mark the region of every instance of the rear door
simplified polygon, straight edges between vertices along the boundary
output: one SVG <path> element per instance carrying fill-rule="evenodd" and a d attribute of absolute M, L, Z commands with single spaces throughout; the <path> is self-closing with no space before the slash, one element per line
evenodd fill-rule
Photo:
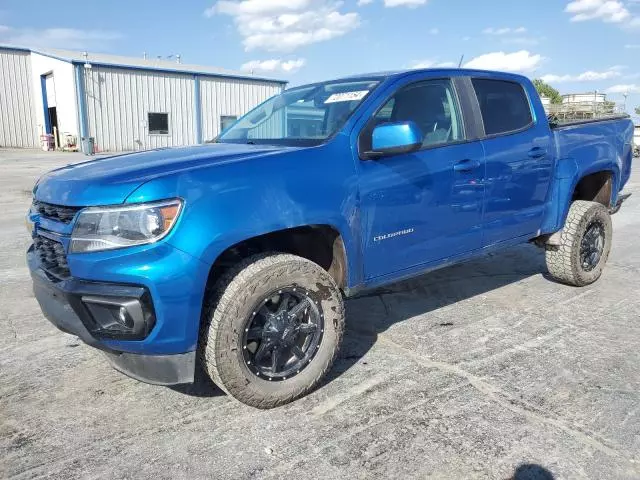
<path fill-rule="evenodd" d="M 551 137 L 546 119 L 537 115 L 529 94 L 522 85 L 516 81 L 488 78 L 472 78 L 471 82 L 476 95 L 484 127 L 484 138 L 482 142 L 485 154 L 486 170 L 483 224 L 483 247 L 521 237 L 535 237 L 541 225 L 547 196 L 551 181 L 554 154 L 552 150 Z"/>

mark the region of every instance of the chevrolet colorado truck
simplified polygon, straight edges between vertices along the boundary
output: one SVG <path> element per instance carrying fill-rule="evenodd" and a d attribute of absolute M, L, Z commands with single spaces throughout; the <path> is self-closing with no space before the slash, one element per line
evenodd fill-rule
<path fill-rule="evenodd" d="M 134 378 L 154 384 L 167 385 L 193 382 L 195 368 L 202 368 L 221 389 L 240 401 L 262 409 L 283 405 L 313 390 L 331 367 L 340 348 L 345 324 L 344 298 L 364 289 L 373 288 L 517 244 L 531 241 L 544 248 L 550 276 L 568 285 L 585 286 L 599 279 L 613 243 L 610 215 L 620 207 L 631 168 L 633 124 L 626 116 L 558 125 L 549 121 L 531 80 L 514 74 L 458 69 L 430 69 L 365 75 L 292 88 L 272 98 L 245 115 L 210 144 L 132 153 L 68 166 L 43 175 L 34 188 L 28 223 L 34 241 L 27 254 L 35 295 L 45 316 L 58 328 L 103 351 L 116 369 Z"/>

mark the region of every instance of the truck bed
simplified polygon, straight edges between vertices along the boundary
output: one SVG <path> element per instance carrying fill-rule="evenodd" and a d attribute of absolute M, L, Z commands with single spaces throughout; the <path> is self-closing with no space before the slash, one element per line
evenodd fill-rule
<path fill-rule="evenodd" d="M 631 117 L 626 114 L 622 114 L 618 115 L 611 115 L 588 119 L 574 119 L 562 120 L 557 118 L 553 115 L 549 116 L 549 124 L 551 129 L 555 130 L 567 127 L 601 122 L 608 121 L 624 119 L 628 119 Z"/>
<path fill-rule="evenodd" d="M 631 140 L 633 136 L 633 124 L 628 115 L 608 118 L 573 122 L 552 127 L 552 132 L 554 136 L 557 150 L 557 157 L 560 161 L 570 159 L 575 161 L 577 169 L 583 176 L 593 171 L 613 170 L 615 185 L 614 192 L 621 190 L 628 180 L 630 173 L 633 146 Z"/>
<path fill-rule="evenodd" d="M 553 126 L 551 130 L 555 142 L 557 165 L 555 171 L 555 179 L 551 194 L 550 209 L 543 226 L 543 232 L 554 232 L 563 227 L 571 197 L 579 180 L 597 172 L 612 172 L 612 177 L 610 202 L 612 207 L 616 204 L 620 193 L 630 177 L 633 147 L 632 143 L 634 124 L 627 115 L 601 119 L 579 121 Z"/>

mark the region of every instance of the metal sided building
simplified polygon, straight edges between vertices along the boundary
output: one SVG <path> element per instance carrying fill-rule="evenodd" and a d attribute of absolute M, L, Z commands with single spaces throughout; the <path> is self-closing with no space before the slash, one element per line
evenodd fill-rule
<path fill-rule="evenodd" d="M 208 67 L 182 64 L 165 60 L 137 58 L 58 50 L 37 50 L 0 46 L 0 147 L 39 147 L 40 135 L 58 133 L 60 145 L 68 135 L 76 138 L 93 137 L 97 151 L 130 151 L 201 143 L 214 138 L 235 119 L 285 88 L 286 81 L 265 78 Z"/>

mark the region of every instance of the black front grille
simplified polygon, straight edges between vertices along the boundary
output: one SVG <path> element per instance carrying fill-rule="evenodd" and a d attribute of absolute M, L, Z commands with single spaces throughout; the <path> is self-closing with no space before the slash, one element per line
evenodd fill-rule
<path fill-rule="evenodd" d="M 63 245 L 58 242 L 39 235 L 34 238 L 34 248 L 40 260 L 42 268 L 57 277 L 62 278 L 70 277 L 70 272 L 66 256 Z"/>
<path fill-rule="evenodd" d="M 82 207 L 72 207 L 56 205 L 38 201 L 34 201 L 32 207 L 32 211 L 38 213 L 44 217 L 65 223 L 67 224 L 71 222 L 75 215 Z"/>

